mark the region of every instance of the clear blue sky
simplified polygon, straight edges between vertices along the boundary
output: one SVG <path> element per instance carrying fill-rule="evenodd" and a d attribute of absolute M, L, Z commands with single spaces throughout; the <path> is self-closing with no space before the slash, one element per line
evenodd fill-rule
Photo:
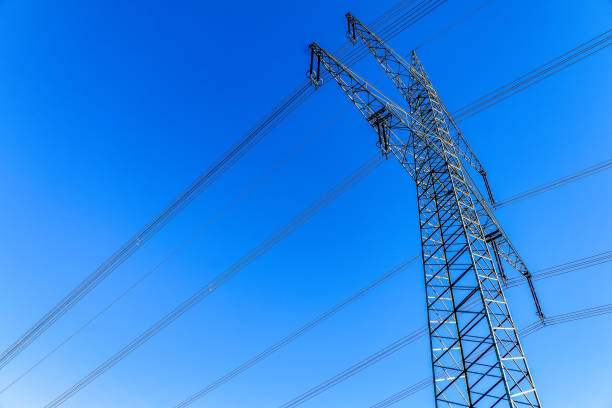
<path fill-rule="evenodd" d="M 344 42 L 344 14 L 349 10 L 366 23 L 393 5 L 393 1 L 281 1 L 247 2 L 73 1 L 53 2 L 4 0 L 0 4 L 0 128 L 2 155 L 0 162 L 0 269 L 2 279 L 0 349 L 8 345 L 146 222 L 305 77 L 308 56 L 305 46 L 314 40 L 331 51 Z M 64 405 L 68 407 L 169 407 L 420 250 L 414 184 L 395 162 L 388 162 L 238 276 Z M 1 408 L 42 407 L 367 159 L 375 150 L 375 135 L 352 108 L 244 200 L 130 295 L 0 398 Z M 612 157 L 610 101 L 612 53 L 605 51 L 464 122 L 461 127 L 488 171 L 496 197 L 502 198 Z M 612 15 L 612 1 L 496 1 L 418 52 L 422 62 L 451 111 L 609 28 Z M 196 407 L 274 408 L 426 322 L 422 270 L 418 264 L 289 346 L 197 403 Z M 2 388 L 171 251 L 348 102 L 336 85 L 324 87 L 114 274 L 0 374 Z M 612 172 L 605 173 L 500 210 L 498 216 L 529 266 L 534 270 L 611 249 Z M 609 316 L 546 329 L 524 339 L 524 348 L 545 407 L 612 407 L 612 331 Z M 307 407 L 364 408 L 430 374 L 428 342 L 424 339 L 303 405 Z M 609 266 L 604 266 L 536 284 L 546 313 L 554 314 L 612 302 Z M 390 43 L 403 54 L 483 1 L 450 1 Z M 506 293 L 519 328 L 536 319 L 525 287 Z M 423 391 L 396 406 L 400 407 L 433 406 L 431 391 Z M 380 78 L 380 72 L 370 60 L 354 67 L 364 78 Z"/>

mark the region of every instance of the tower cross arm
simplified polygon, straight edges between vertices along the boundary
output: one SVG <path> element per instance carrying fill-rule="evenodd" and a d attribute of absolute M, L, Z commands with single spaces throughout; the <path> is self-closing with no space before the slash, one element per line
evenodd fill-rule
<path fill-rule="evenodd" d="M 412 52 L 412 63 L 408 63 L 403 57 L 385 44 L 385 42 L 359 20 L 350 13 L 346 14 L 348 26 L 347 35 L 354 44 L 360 39 L 370 50 L 386 73 L 393 82 L 407 102 L 410 96 L 413 83 L 418 83 L 429 90 L 438 101 L 442 110 L 441 114 L 445 116 L 451 127 L 448 138 L 453 142 L 456 151 L 459 156 L 482 176 L 487 188 L 491 202 L 494 202 L 488 183 L 484 167 L 470 146 L 467 140 L 459 129 L 452 116 L 437 94 L 414 52 Z"/>
<path fill-rule="evenodd" d="M 316 64 L 311 63 L 310 74 L 311 80 L 316 87 L 320 86 L 322 79 L 321 67 L 326 70 L 342 89 L 350 100 L 354 104 L 378 135 L 377 145 L 385 156 L 393 154 L 412 178 L 416 182 L 414 163 L 414 156 L 411 150 L 415 137 L 426 138 L 424 134 L 415 130 L 413 125 L 414 119 L 411 115 L 388 98 L 366 81 L 353 72 L 337 59 L 317 44 L 313 42 L 310 47 L 313 58 L 316 57 Z"/>

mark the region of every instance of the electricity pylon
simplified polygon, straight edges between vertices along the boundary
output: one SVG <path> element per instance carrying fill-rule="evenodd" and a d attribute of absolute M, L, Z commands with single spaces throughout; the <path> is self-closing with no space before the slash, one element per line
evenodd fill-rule
<path fill-rule="evenodd" d="M 463 160 L 482 175 L 492 200 L 484 169 L 443 104 L 414 52 L 410 64 L 391 49 L 370 30 L 348 13 L 348 36 L 354 43 L 360 38 L 374 55 L 407 102 L 408 110 L 404 110 L 315 43 L 311 44 L 310 76 L 316 87 L 322 82 L 321 64 L 340 86 L 378 135 L 378 145 L 385 156 L 393 155 L 416 183 L 427 306 L 436 407 L 492 407 L 506 405 L 510 407 L 541 407 L 540 402 L 502 289 L 503 271 L 500 257 L 523 274 L 529 283 L 539 317 L 544 318 L 531 281 L 531 275 L 464 166 Z"/>

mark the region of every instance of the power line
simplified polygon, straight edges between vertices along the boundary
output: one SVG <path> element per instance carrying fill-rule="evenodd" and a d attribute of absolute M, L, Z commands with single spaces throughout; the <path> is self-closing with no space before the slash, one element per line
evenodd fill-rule
<path fill-rule="evenodd" d="M 538 83 L 552 75 L 562 71 L 580 61 L 608 47 L 612 29 L 610 29 L 600 34 L 529 72 L 475 100 L 471 103 L 455 111 L 453 115 L 456 121 L 460 122 L 476 114 L 497 104 L 511 96 L 524 90 Z"/>
<path fill-rule="evenodd" d="M 263 352 L 248 360 L 231 371 L 212 382 L 187 398 L 180 403 L 174 406 L 174 408 L 185 408 L 189 406 L 212 391 L 262 360 L 271 354 L 268 350 L 278 350 L 278 345 L 283 343 L 283 346 L 287 344 L 284 339 L 290 338 L 294 335 L 289 335 L 282 340 L 269 347 Z M 402 268 L 402 270 L 414 261 L 418 255 L 414 255 L 407 261 L 395 267 L 389 274 L 393 273 L 393 271 Z M 600 253 L 591 257 L 569 262 L 565 264 L 576 264 L 587 259 L 600 259 Z M 542 272 L 556 267 L 552 267 L 533 273 L 534 280 L 541 279 Z M 521 285 L 525 283 L 524 279 L 516 278 L 516 283 L 509 284 L 509 288 Z M 305 325 L 295 333 L 302 331 L 304 327 L 311 327 L 312 322 Z M 321 316 L 325 316 L 329 314 L 331 310 L 335 310 L 338 306 L 335 306 Z M 609 260 L 612 260 L 612 251 L 607 252 Z M 560 274 L 548 276 L 552 277 L 560 275 Z M 352 296 L 356 296 L 361 291 Z M 423 327 L 419 330 L 425 329 Z M 296 338 L 292 338 L 292 341 Z"/>
<path fill-rule="evenodd" d="M 495 204 L 496 208 L 501 208 L 515 202 L 530 198 L 536 195 L 553 190 L 560 187 L 598 173 L 611 168 L 612 166 L 612 158 L 579 171 L 557 179 L 550 182 L 511 196 L 503 200 L 499 201 Z"/>
<path fill-rule="evenodd" d="M 333 117 L 301 145 L 275 166 L 272 170 L 241 194 L 239 198 L 223 210 L 216 216 L 204 227 L 197 233 L 182 244 L 168 257 L 161 262 L 151 271 L 146 274 L 115 299 L 108 305 L 81 326 L 57 346 L 40 359 L 24 372 L 0 391 L 0 393 L 3 393 L 62 347 L 75 336 L 88 326 L 107 310 L 141 283 L 155 270 L 168 260 L 197 235 L 213 222 L 226 212 L 249 192 L 259 184 L 281 165 L 291 157 L 306 144 L 312 140 L 320 131 L 338 118 L 348 108 L 343 108 Z M 588 168 L 582 171 L 562 178 L 543 186 L 521 193 L 521 200 L 552 189 L 552 185 L 560 186 L 583 178 L 608 168 L 609 161 Z M 497 207 L 505 206 L 519 200 L 512 197 L 499 203 Z M 512 278 L 508 284 L 516 285 L 523 281 L 517 278 Z M 518 282 L 509 283 L 514 279 Z"/>
<path fill-rule="evenodd" d="M 417 392 L 427 388 L 432 385 L 433 381 L 432 377 L 427 377 L 412 385 L 402 390 L 379 402 L 369 407 L 372 408 L 386 408 L 393 405 L 398 402 L 416 393 Z"/>
<path fill-rule="evenodd" d="M 379 31 L 382 38 L 388 41 L 407 28 L 419 21 L 446 2 L 446 0 L 438 0 L 428 1 L 422 0 L 411 9 L 400 17 L 396 19 L 393 23 Z M 358 44 L 353 51 L 353 55 L 344 55 L 340 52 L 335 52 L 339 57 L 345 61 L 345 65 L 349 66 L 353 65 L 369 54 L 368 50 Z M 330 78 L 329 74 L 325 70 L 322 74 L 323 83 Z M 351 42 L 347 41 L 344 45 L 351 46 Z"/>
<path fill-rule="evenodd" d="M 423 47 L 428 44 L 432 41 L 450 30 L 459 24 L 475 14 L 479 11 L 493 2 L 495 0 L 487 0 L 479 6 L 469 12 L 453 22 L 442 29 L 414 48 L 415 51 Z"/>
<path fill-rule="evenodd" d="M 258 126 L 253 130 L 199 177 L 125 244 L 73 289 L 10 346 L 0 354 L 0 369 L 4 367 L 98 285 L 141 247 L 226 171 L 231 167 L 265 135 L 271 130 L 269 123 L 277 123 L 285 117 L 289 111 L 282 114 L 272 116 L 270 120 Z M 282 106 L 303 99 L 304 90 L 300 90 L 293 98 L 289 98 Z"/>
<path fill-rule="evenodd" d="M 309 81 L 304 80 L 267 114 L 263 118 L 181 193 L 93 272 L 82 281 L 14 342 L 0 354 L 0 370 L 10 362 L 114 271 L 205 190 L 237 162 L 265 136 L 306 100 L 314 91 Z M 378 20 L 378 26 L 390 21 L 384 29 L 386 38 L 391 38 L 423 17 L 446 1 L 427 1 L 423 0 L 416 6 L 393 21 L 389 17 L 415 1 L 403 1 L 394 5 L 392 13 Z M 347 55 L 352 57 L 359 53 L 359 47 L 350 51 Z M 420 13 L 418 17 L 414 17 L 416 9 Z M 354 62 L 362 58 L 358 56 L 353 58 Z"/>
<path fill-rule="evenodd" d="M 338 384 L 387 357 L 402 349 L 413 342 L 427 334 L 427 327 L 421 327 L 421 328 L 403 337 L 346 369 L 295 398 L 279 406 L 279 408 L 294 408 L 313 398 L 321 393 Z"/>
<path fill-rule="evenodd" d="M 139 286 L 155 272 L 175 256 L 190 243 L 220 218 L 228 212 L 258 186 L 266 180 L 288 161 L 300 151 L 340 116 L 348 108 L 345 108 L 325 123 L 313 133 L 281 160 L 274 165 L 271 169 L 246 189 L 235 199 L 214 216 L 197 231 L 179 245 L 168 255 L 158 263 L 151 269 L 142 275 L 131 285 L 100 310 L 51 350 L 33 364 L 12 381 L 0 390 L 0 394 L 5 392 L 17 383 L 60 349 L 99 318 L 121 300 Z"/>
<path fill-rule="evenodd" d="M 190 396 L 175 406 L 175 408 L 184 408 L 191 405 L 196 401 L 215 389 L 222 385 L 266 358 L 281 348 L 292 342 L 302 335 L 314 328 L 346 307 L 356 301 L 360 299 L 371 291 L 385 283 L 391 278 L 403 271 L 417 259 L 417 254 L 398 265 L 357 292 L 340 303 L 334 306 L 316 318 L 305 324 L 295 331 L 274 344 L 270 346 L 263 351 L 217 379 Z"/>
<path fill-rule="evenodd" d="M 425 10 L 426 12 L 430 12 L 432 10 L 431 6 L 430 9 Z M 47 358 L 48 356 L 48 355 L 44 357 L 43 356 L 43 360 Z M 34 365 L 36 366 L 41 362 L 43 361 L 39 361 L 39 362 Z M 57 348 L 50 353 L 51 354 L 57 350 Z M 61 348 L 61 346 L 66 343 L 64 341 L 60 346 Z M 94 321 L 97 316 L 99 316 L 100 315 L 96 315 L 94 318 Z M 2 392 L 8 388 L 8 387 L 5 387 L 5 388 Z M 21 377 L 16 380 L 18 380 L 23 377 L 21 375 Z M 88 325 L 91 321 L 85 324 Z M 414 22 L 410 21 L 408 22 L 412 23 Z M 31 369 L 29 369 L 28 372 L 31 371 Z M 9 384 L 9 386 L 9 388 L 11 384 Z M 130 288 L 128 291 L 131 290 Z M 419 3 L 420 4 L 424 2 Z M 70 339 L 72 337 L 71 335 Z M 25 373 L 26 375 L 27 373 L 27 372 Z M 481 6 L 482 7 L 485 5 Z M 80 328 L 79 331 L 81 330 Z M 121 296 L 123 296 L 122 294 Z M 32 368 L 34 368 L 33 366 Z"/>
<path fill-rule="evenodd" d="M 612 251 L 606 251 L 586 257 L 574 260 L 561 264 L 539 270 L 532 274 L 532 280 L 534 281 L 551 278 L 592 267 L 607 263 L 612 261 Z M 518 286 L 524 284 L 524 280 L 519 277 L 514 277 L 507 280 L 507 284 L 509 288 Z"/>
<path fill-rule="evenodd" d="M 240 197 L 214 217 L 208 224 L 182 244 L 151 271 L 146 274 L 99 312 L 81 326 L 73 333 L 14 380 L 2 389 L 0 393 L 3 393 L 62 347 L 75 336 L 88 326 L 122 298 L 130 292 L 143 281 L 155 270 L 168 260 L 197 235 L 239 201 L 250 191 L 259 184 L 281 165 L 291 157 L 324 128 L 337 119 L 347 108 L 341 110 L 301 145 L 278 164 L 268 173 L 245 191 Z M 554 186 L 560 186 L 575 181 L 604 170 L 608 168 L 612 160 L 610 160 L 588 168 L 582 171 L 559 179 L 546 185 L 518 194 L 519 198 L 511 197 L 499 203 L 497 208 L 508 205 L 515 201 L 525 199 L 537 194 L 551 190 Z M 509 285 L 518 285 L 522 280 L 517 278 L 513 278 L 509 280 Z M 517 279 L 517 283 L 512 280 Z"/>
<path fill-rule="evenodd" d="M 278 408 L 294 408 L 311 399 L 341 382 L 349 378 L 383 359 L 400 350 L 418 339 L 427 335 L 427 326 L 423 326 L 378 351 L 332 377 L 282 405 Z M 612 313 L 612 305 L 606 305 L 598 308 L 584 309 L 591 312 L 580 311 L 567 314 L 554 316 L 546 318 L 545 323 L 546 326 L 571 321 L 569 316 L 585 318 L 597 316 L 603 314 Z M 381 405 L 375 405 L 369 408 L 380 408 L 388 406 L 408 396 L 427 387 L 431 382 L 431 376 L 421 381 L 380 402 Z M 543 327 L 541 320 L 537 320 L 519 331 L 521 337 L 531 334 Z M 476 299 L 468 303 L 471 305 L 481 301 L 480 299 Z"/>
<path fill-rule="evenodd" d="M 534 322 L 529 328 L 530 331 L 525 335 L 531 334 L 543 328 L 585 319 L 610 314 L 612 313 L 612 304 L 608 304 L 595 307 L 588 308 L 572 312 L 556 315 L 546 319 L 544 323 L 540 322 Z M 532 327 L 538 327 L 536 328 L 530 328 Z"/>
<path fill-rule="evenodd" d="M 393 33 L 386 35 L 390 38 L 415 23 L 445 2 L 445 1 L 421 1 L 412 9 L 399 18 L 396 22 L 391 23 L 384 31 L 393 29 Z M 15 380 L 0 391 L 2 393 L 58 350 L 72 338 L 84 329 L 121 298 L 141 283 L 149 275 L 145 274 L 137 283 L 129 288 L 97 314 L 78 329 L 66 339 L 39 360 Z M 37 329 L 37 333 L 30 331 L 16 342 L 6 352 L 6 362 L 0 355 L 0 368 L 7 364 L 49 327 L 70 308 L 76 304 L 77 300 L 55 319 L 51 321 L 44 327 Z M 299 100 L 290 95 L 284 99 L 283 103 L 288 102 L 293 103 L 298 100 L 286 113 L 282 113 L 283 109 L 276 109 L 274 116 L 284 118 L 301 104 L 313 91 L 304 87 L 299 87 L 293 92 L 301 95 Z M 376 24 L 382 24 L 391 17 L 394 17 L 414 1 L 401 1 L 395 5 L 385 18 L 379 18 Z M 95 285 L 91 285 L 86 291 L 82 292 L 82 298 L 99 283 L 101 278 Z M 347 108 L 343 108 L 327 124 L 335 120 Z M 367 54 L 361 54 L 353 58 L 353 64 Z M 115 267 L 106 274 L 99 276 L 103 279 L 121 264 L 117 263 Z M 146 241 L 142 240 L 138 242 L 137 249 Z M 357 49 L 349 52 L 349 56 L 359 51 Z M 344 49 L 349 42 L 345 43 L 340 49 Z M 310 85 L 307 80 L 305 84 L 310 89 Z M 280 116 L 276 115 L 280 112 Z"/>
<path fill-rule="evenodd" d="M 384 348 L 326 381 L 306 392 L 302 396 L 306 396 L 310 399 L 340 382 L 345 380 L 386 357 L 398 351 L 419 338 L 423 337 L 427 334 L 425 325 L 418 330 Z M 544 325 L 539 319 L 519 330 L 519 336 L 525 337 L 530 335 L 537 331 L 550 326 L 567 323 L 578 320 L 600 316 L 608 314 L 612 314 L 612 304 L 609 304 L 600 306 L 563 314 L 553 316 L 546 318 Z M 432 385 L 432 377 L 427 377 L 408 387 L 369 407 L 370 408 L 386 408 Z M 293 400 L 281 406 L 283 408 L 295 407 L 308 400 L 306 399 L 299 399 L 301 396 Z M 384 356 L 376 360 L 373 363 L 367 364 L 373 357 L 384 354 Z M 404 343 L 403 341 L 410 336 L 410 341 Z M 393 347 L 397 344 L 401 344 L 401 347 Z M 354 370 L 350 370 L 354 367 L 358 367 Z M 350 376 L 344 374 L 350 372 Z M 332 385 L 327 386 L 328 383 Z"/>
<path fill-rule="evenodd" d="M 376 154 L 362 166 L 348 176 L 304 210 L 237 261 L 155 323 L 125 346 L 45 406 L 45 408 L 55 408 L 62 404 L 101 375 L 166 327 L 225 283 L 299 227 L 306 222 L 385 161 L 380 155 Z"/>

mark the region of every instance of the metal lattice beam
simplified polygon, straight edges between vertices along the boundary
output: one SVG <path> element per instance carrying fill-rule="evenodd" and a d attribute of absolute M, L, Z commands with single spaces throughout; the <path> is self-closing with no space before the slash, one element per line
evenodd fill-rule
<path fill-rule="evenodd" d="M 429 115 L 434 115 L 440 122 L 435 122 L 433 131 L 440 133 L 450 148 L 458 156 L 464 160 L 482 175 L 492 201 L 492 196 L 486 177 L 485 170 L 447 110 L 414 52 L 412 54 L 411 63 L 406 62 L 401 56 L 385 44 L 379 37 L 348 12 L 347 17 L 349 38 L 355 43 L 360 38 L 368 48 L 409 105 L 410 112 L 413 116 L 418 114 L 411 105 L 416 100 L 429 99 L 431 112 L 420 120 L 430 120 Z M 495 253 L 496 261 L 500 275 L 504 279 L 503 267 L 499 259 L 501 257 L 526 278 L 528 282 L 536 308 L 537 313 L 540 319 L 544 318 L 531 278 L 531 274 L 508 237 L 505 233 L 489 205 L 480 193 L 467 171 L 465 173 L 466 183 L 474 197 L 476 210 L 483 226 L 487 240 Z"/>
<path fill-rule="evenodd" d="M 402 89 L 410 109 L 406 112 L 320 47 L 313 43 L 310 48 L 317 59 L 317 69 L 311 67 L 311 76 L 315 85 L 319 82 L 321 64 L 327 70 L 377 133 L 379 146 L 385 155 L 393 154 L 416 182 L 423 260 L 427 297 L 427 305 L 433 374 L 435 379 L 435 399 L 438 407 L 494 407 L 504 403 L 511 407 L 541 407 L 496 271 L 489 240 L 479 212 L 479 197 L 474 194 L 475 187 L 463 167 L 456 144 L 450 134 L 447 118 L 437 96 L 427 77 L 419 73 L 422 67 L 413 66 L 402 80 Z M 387 47 L 379 48 L 386 55 L 394 55 Z"/>

